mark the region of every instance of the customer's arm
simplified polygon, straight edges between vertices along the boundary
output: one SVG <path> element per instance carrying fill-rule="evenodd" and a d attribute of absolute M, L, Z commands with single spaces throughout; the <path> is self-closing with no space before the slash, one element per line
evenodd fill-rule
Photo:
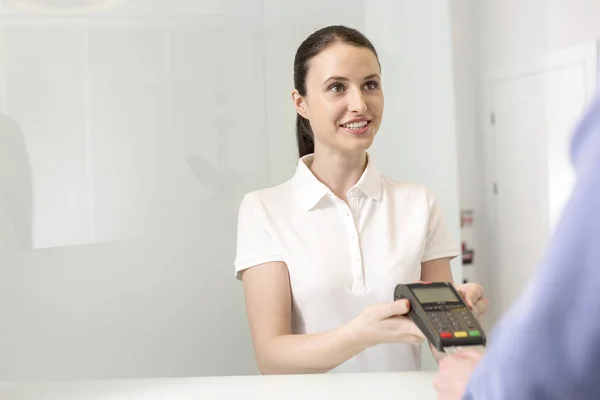
<path fill-rule="evenodd" d="M 501 322 L 497 333 L 493 333 L 486 354 L 469 381 L 464 399 L 484 399 L 488 400 L 505 399 L 591 399 L 600 397 L 600 319 L 597 314 L 600 309 L 600 98 L 596 106 L 596 114 L 588 115 L 581 126 L 575 142 L 575 164 L 578 174 L 578 181 L 537 274 L 525 293 Z"/>

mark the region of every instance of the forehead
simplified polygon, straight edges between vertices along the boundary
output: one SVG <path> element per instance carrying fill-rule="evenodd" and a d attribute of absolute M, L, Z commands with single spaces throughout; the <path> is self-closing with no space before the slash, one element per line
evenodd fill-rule
<path fill-rule="evenodd" d="M 351 79 L 363 79 L 365 76 L 379 73 L 379 66 L 376 55 L 368 48 L 338 43 L 328 47 L 309 61 L 309 69 L 307 79 L 325 80 L 331 76 L 342 76 Z"/>

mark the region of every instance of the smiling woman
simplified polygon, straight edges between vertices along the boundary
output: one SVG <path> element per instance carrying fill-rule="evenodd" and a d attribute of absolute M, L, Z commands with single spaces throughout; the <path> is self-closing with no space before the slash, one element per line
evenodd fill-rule
<path fill-rule="evenodd" d="M 250 328 L 258 365 L 262 373 L 360 372 L 418 370 L 420 366 L 420 343 L 425 339 L 421 331 L 405 316 L 410 306 L 403 301 L 391 302 L 395 284 L 421 281 L 452 281 L 450 260 L 459 255 L 459 249 L 446 227 L 439 204 L 426 187 L 395 181 L 380 173 L 368 151 L 381 125 L 384 107 L 381 68 L 376 50 L 362 33 L 344 26 L 329 26 L 314 32 L 298 48 L 294 63 L 293 105 L 297 113 L 296 134 L 300 159 L 293 177 L 280 185 L 246 194 L 239 210 L 236 276 L 243 281 Z M 470 284 L 457 287 L 477 315 L 485 311 L 486 305 L 480 285 Z"/>
<path fill-rule="evenodd" d="M 376 50 L 367 38 L 359 32 L 339 27 L 328 29 L 333 33 L 336 29 L 338 37 L 322 31 L 311 36 L 299 47 L 295 58 L 293 99 L 297 112 L 297 139 L 300 157 L 314 152 L 315 142 L 329 148 L 335 143 L 344 146 L 357 146 L 364 149 L 369 147 L 380 125 L 384 102 L 380 75 L 381 69 Z M 348 138 L 336 135 L 336 131 L 354 135 Z M 307 91 L 308 87 L 316 87 L 309 100 Z M 321 68 L 310 68 L 310 64 L 318 64 Z M 361 135 L 361 141 L 357 143 L 355 135 Z M 315 132 L 324 134 L 315 138 Z M 331 123 L 335 123 L 335 129 L 331 130 Z M 322 51 L 326 46 L 328 51 Z"/>

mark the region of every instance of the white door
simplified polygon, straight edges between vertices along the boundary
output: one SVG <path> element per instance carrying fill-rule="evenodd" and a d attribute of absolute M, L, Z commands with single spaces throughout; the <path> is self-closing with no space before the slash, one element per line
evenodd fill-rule
<path fill-rule="evenodd" d="M 495 75 L 489 82 L 489 99 L 490 113 L 488 167 L 491 192 L 489 204 L 492 217 L 491 243 L 493 255 L 490 278 L 490 295 L 492 316 L 495 320 L 509 308 L 519 296 L 542 258 L 553 228 L 571 191 L 574 179 L 569 156 L 571 135 L 595 87 L 596 81 L 596 45 L 592 44 L 552 54 L 537 62 Z"/>
<path fill-rule="evenodd" d="M 498 295 L 495 302 L 501 311 L 506 309 L 521 290 L 523 284 L 530 276 L 531 268 L 538 260 L 542 252 L 548 235 L 547 168 L 547 157 L 544 144 L 546 128 L 545 114 L 543 104 L 543 78 L 540 74 L 507 80 L 496 85 L 493 94 L 495 127 L 494 127 L 496 186 L 495 207 L 496 215 L 495 234 L 496 256 L 495 284 Z"/>

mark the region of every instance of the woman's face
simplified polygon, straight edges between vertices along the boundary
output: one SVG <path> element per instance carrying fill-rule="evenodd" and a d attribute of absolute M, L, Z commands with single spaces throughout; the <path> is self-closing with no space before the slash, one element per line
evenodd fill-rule
<path fill-rule="evenodd" d="M 315 136 L 315 152 L 320 147 L 326 147 L 330 150 L 345 152 L 363 151 L 369 148 L 380 126 L 384 107 L 384 98 L 381 86 L 380 67 L 376 56 L 370 49 L 344 44 L 336 44 L 329 47 L 310 60 L 306 81 L 307 93 L 303 99 L 296 90 L 293 94 L 296 109 L 300 115 L 309 120 Z"/>

